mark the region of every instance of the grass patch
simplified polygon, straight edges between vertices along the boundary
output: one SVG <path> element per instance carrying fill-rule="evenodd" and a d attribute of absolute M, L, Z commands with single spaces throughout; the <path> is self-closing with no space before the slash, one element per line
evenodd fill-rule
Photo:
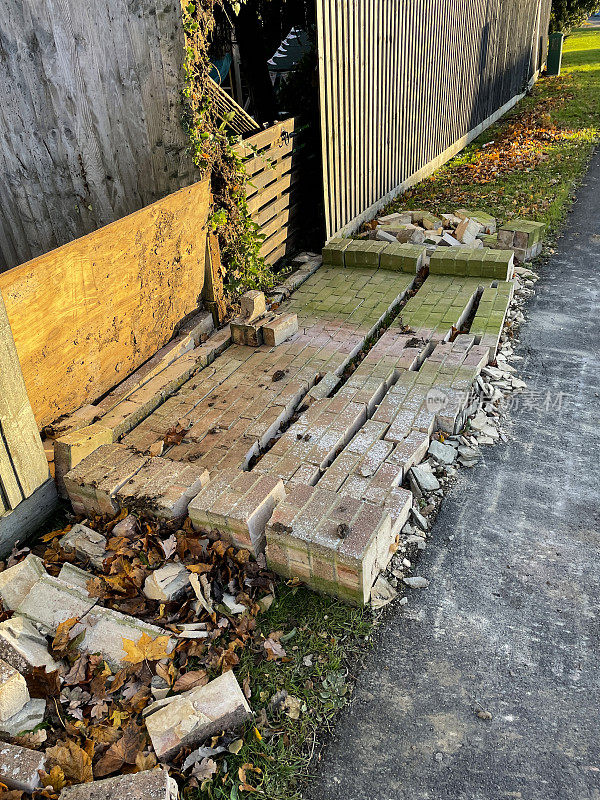
<path fill-rule="evenodd" d="M 260 630 L 267 637 L 274 632 L 284 632 L 280 640 L 286 653 L 285 660 L 265 660 L 265 650 L 245 650 L 235 673 L 242 684 L 247 677 L 252 691 L 251 703 L 255 718 L 243 733 L 243 744 L 238 754 L 226 756 L 227 772 L 218 774 L 187 795 L 191 798 L 214 798 L 218 800 L 236 800 L 256 794 L 274 800 L 298 800 L 302 783 L 309 775 L 309 763 L 330 730 L 335 714 L 348 701 L 356 670 L 373 626 L 372 614 L 368 610 L 348 607 L 330 598 L 324 598 L 298 586 L 289 586 L 280 583 L 275 601 L 269 610 L 258 618 Z"/>
<path fill-rule="evenodd" d="M 386 209 L 386 214 L 396 210 L 421 208 L 441 213 L 463 207 L 483 210 L 503 220 L 524 217 L 547 223 L 551 237 L 558 232 L 572 200 L 574 187 L 584 174 L 593 149 L 600 139 L 600 29 L 576 29 L 566 40 L 562 76 L 542 78 L 514 110 L 488 129 L 462 152 L 428 178 L 392 202 Z"/>

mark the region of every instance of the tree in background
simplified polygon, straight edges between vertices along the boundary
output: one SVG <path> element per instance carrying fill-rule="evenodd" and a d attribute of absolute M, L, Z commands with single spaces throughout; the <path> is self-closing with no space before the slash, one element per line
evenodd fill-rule
<path fill-rule="evenodd" d="M 550 32 L 567 32 L 572 28 L 580 24 L 592 14 L 596 12 L 600 9 L 600 0 L 553 0 L 550 21 Z"/>

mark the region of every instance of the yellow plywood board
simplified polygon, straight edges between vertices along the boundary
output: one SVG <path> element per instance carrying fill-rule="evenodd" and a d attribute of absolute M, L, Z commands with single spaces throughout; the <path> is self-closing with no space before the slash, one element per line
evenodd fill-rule
<path fill-rule="evenodd" d="M 170 339 L 177 324 L 198 306 L 204 282 L 206 227 L 209 203 L 209 183 L 205 179 L 94 232 L 0 275 L 0 285 L 29 397 L 38 426 L 42 426 L 100 396 L 145 361 Z"/>

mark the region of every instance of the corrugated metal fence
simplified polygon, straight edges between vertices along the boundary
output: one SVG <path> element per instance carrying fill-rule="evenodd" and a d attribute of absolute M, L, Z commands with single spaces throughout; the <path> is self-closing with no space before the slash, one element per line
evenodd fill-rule
<path fill-rule="evenodd" d="M 517 99 L 540 68 L 544 55 L 551 0 L 384 0 L 317 0 L 324 185 L 327 235 L 355 227 L 397 192 L 419 179 L 452 156 Z"/>

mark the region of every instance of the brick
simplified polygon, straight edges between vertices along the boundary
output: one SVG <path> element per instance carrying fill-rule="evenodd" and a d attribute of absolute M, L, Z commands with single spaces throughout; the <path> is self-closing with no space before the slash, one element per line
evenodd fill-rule
<path fill-rule="evenodd" d="M 170 759 L 184 746 L 193 746 L 223 730 L 238 730 L 251 716 L 251 709 L 233 673 L 229 671 L 205 685 L 155 703 L 148 707 L 145 712 L 145 723 L 158 760 Z"/>
<path fill-rule="evenodd" d="M 46 573 L 42 559 L 34 555 L 30 554 L 22 561 L 0 572 L 0 598 L 5 609 L 14 611 L 36 582 Z"/>
<path fill-rule="evenodd" d="M 45 638 L 29 620 L 19 615 L 13 615 L 13 617 L 0 623 L 0 658 L 24 675 L 30 672 L 36 667 L 44 667 L 47 672 L 54 671 L 59 666 L 50 655 L 48 649 L 48 644 Z"/>
<path fill-rule="evenodd" d="M 276 477 L 258 474 L 250 488 L 243 492 L 230 491 L 229 488 L 239 476 L 235 470 L 229 470 L 219 475 L 217 484 L 209 483 L 190 503 L 188 512 L 193 525 L 197 530 L 216 529 L 237 546 L 251 549 L 256 555 L 264 549 L 264 537 L 265 527 L 275 508 L 286 496 L 283 481 Z"/>
<path fill-rule="evenodd" d="M 272 347 L 278 346 L 293 335 L 298 331 L 298 319 L 296 314 L 282 314 L 276 316 L 274 320 L 265 323 L 262 327 L 263 338 L 265 345 Z"/>
<path fill-rule="evenodd" d="M 237 318 L 230 323 L 231 338 L 235 344 L 256 347 L 262 345 L 263 341 L 263 333 L 262 326 L 259 322 L 255 324 L 248 322 L 242 318 Z"/>
<path fill-rule="evenodd" d="M 6 743 L 0 743 L 0 782 L 4 783 L 8 788 L 31 793 L 42 786 L 38 772 L 45 768 L 45 757 L 44 753 Z"/>
<path fill-rule="evenodd" d="M 0 722 L 4 722 L 20 711 L 30 698 L 25 679 L 15 668 L 5 661 L 0 658 Z"/>
<path fill-rule="evenodd" d="M 247 321 L 251 322 L 266 313 L 266 305 L 265 296 L 262 291 L 255 290 L 251 290 L 242 295 L 240 299 L 241 316 Z"/>
<path fill-rule="evenodd" d="M 102 445 L 113 443 L 113 432 L 99 423 L 95 423 L 81 429 L 73 431 L 55 440 L 54 449 L 55 477 L 59 493 L 63 497 L 67 496 L 64 484 L 64 476 L 85 458 Z"/>
<path fill-rule="evenodd" d="M 126 798 L 130 800 L 178 800 L 178 790 L 176 782 L 170 777 L 165 769 L 159 768 L 139 772 L 132 774 L 119 775 L 109 778 L 64 788 L 60 795 L 60 800 L 122 800 Z"/>

